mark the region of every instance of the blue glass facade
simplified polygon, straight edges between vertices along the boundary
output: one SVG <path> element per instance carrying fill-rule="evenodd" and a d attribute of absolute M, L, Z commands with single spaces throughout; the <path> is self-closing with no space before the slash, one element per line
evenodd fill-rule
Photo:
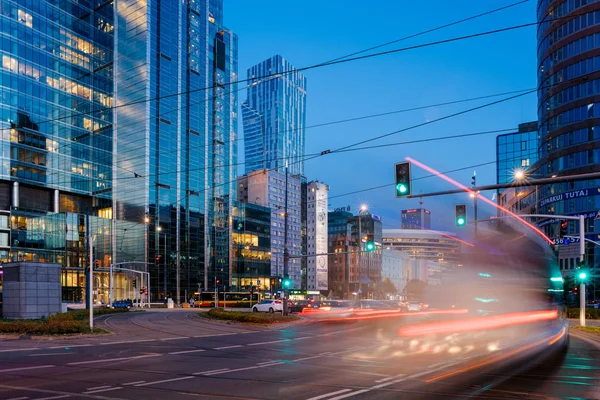
<path fill-rule="evenodd" d="M 538 4 L 537 16 L 540 23 L 538 30 L 538 115 L 540 141 L 537 174 L 545 177 L 587 173 L 600 171 L 600 84 L 600 2 L 595 0 L 572 0 L 558 1 L 540 0 Z M 600 180 L 585 181 L 541 186 L 536 194 L 538 211 L 545 214 L 592 215 L 600 209 Z M 561 246 L 559 254 L 561 269 L 567 273 L 575 268 L 579 244 L 566 246 Z M 586 244 L 587 264 L 596 268 L 600 266 L 600 253 L 595 245 Z M 596 241 L 600 236 L 600 221 L 588 218 L 586 222 L 586 235 Z M 546 221 L 541 223 L 549 236 L 557 238 L 559 229 L 557 221 Z M 568 234 L 578 234 L 578 225 L 570 222 Z M 548 21 L 561 16 L 559 21 Z"/>
<path fill-rule="evenodd" d="M 162 0 L 117 0 L 118 8 L 116 63 L 116 92 L 120 103 L 138 103 L 117 109 L 116 150 L 114 156 L 117 179 L 114 197 L 117 219 L 148 221 L 146 231 L 139 234 L 147 237 L 146 258 L 150 264 L 152 298 L 176 297 L 177 275 L 179 271 L 179 296 L 214 287 L 215 276 L 223 277 L 224 283 L 228 282 L 231 271 L 230 263 L 231 233 L 229 218 L 236 175 L 237 105 L 237 86 L 229 83 L 237 81 L 237 37 L 223 25 L 223 0 L 188 0 L 177 2 Z"/>
<path fill-rule="evenodd" d="M 520 124 L 517 132 L 497 136 L 496 141 L 497 165 L 497 184 L 506 184 L 514 181 L 514 173 L 518 170 L 527 171 L 538 160 L 538 130 L 537 121 L 528 123 Z"/>
<path fill-rule="evenodd" d="M 95 217 L 111 218 L 113 128 L 113 72 L 114 3 L 95 0 L 72 1 L 19 1 L 1 0 L 0 6 L 0 260 L 5 261 L 35 261 L 60 263 L 67 269 L 81 270 L 87 264 L 85 250 L 79 240 L 68 234 L 58 245 L 51 240 L 39 242 L 39 231 L 46 227 L 59 226 L 44 218 L 49 213 L 90 214 Z M 112 255 L 107 253 L 101 260 L 103 266 L 110 263 Z M 29 235 L 33 228 L 38 234 Z"/>
<path fill-rule="evenodd" d="M 295 68 L 279 54 L 248 69 L 248 80 L 247 99 L 242 105 L 242 112 L 244 131 L 246 173 L 262 169 L 277 169 L 282 173 L 287 162 L 290 175 L 303 175 L 304 167 L 303 157 L 305 145 L 306 79 L 300 72 L 295 72 Z"/>

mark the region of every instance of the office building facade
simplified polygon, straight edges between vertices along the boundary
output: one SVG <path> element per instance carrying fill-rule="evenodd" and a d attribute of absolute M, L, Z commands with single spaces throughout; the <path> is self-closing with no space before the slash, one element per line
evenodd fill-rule
<path fill-rule="evenodd" d="M 63 300 L 83 301 L 84 269 L 90 262 L 86 249 L 86 233 L 93 232 L 100 270 L 107 268 L 117 250 L 104 240 L 105 222 L 110 225 L 112 188 L 113 114 L 111 108 L 114 104 L 113 70 L 114 8 L 113 2 L 59 2 L 42 0 L 25 2 L 2 0 L 0 4 L 0 59 L 0 191 L 0 262 L 30 261 L 62 264 Z M 123 249 L 128 248 L 128 243 L 123 243 Z M 91 215 L 88 223 L 85 214 Z"/>
<path fill-rule="evenodd" d="M 301 246 L 301 223 L 300 219 L 301 209 L 301 177 L 289 175 L 273 170 L 265 169 L 251 172 L 238 178 L 238 201 L 262 205 L 271 209 L 271 276 L 277 279 L 285 277 L 284 262 L 284 250 L 287 243 L 288 255 L 288 276 L 292 281 L 292 289 L 300 289 L 302 280 L 300 256 Z M 286 191 L 287 193 L 287 228 L 285 214 L 286 204 Z"/>
<path fill-rule="evenodd" d="M 229 291 L 242 291 L 246 292 L 252 290 L 256 291 L 263 290 L 268 291 L 272 290 L 271 259 L 271 209 L 260 205 L 249 203 L 235 203 L 232 209 L 232 224 L 233 228 L 232 239 L 232 277 Z"/>
<path fill-rule="evenodd" d="M 223 25 L 223 2 L 219 0 L 186 0 L 177 2 L 162 0 L 117 0 L 117 20 L 115 26 L 115 87 L 119 108 L 115 111 L 116 125 L 113 159 L 115 217 L 120 220 L 147 221 L 146 229 L 126 234 L 145 239 L 138 252 L 149 262 L 152 299 L 173 298 L 178 301 L 185 291 L 212 290 L 218 276 L 223 276 L 223 284 L 228 284 L 231 268 L 230 258 L 231 242 L 230 211 L 235 197 L 237 125 L 237 86 L 237 46 L 237 36 Z"/>
<path fill-rule="evenodd" d="M 539 150 L 539 168 L 534 172 L 541 177 L 573 175 L 600 171 L 600 86 L 600 1 L 555 1 L 543 0 L 538 2 L 537 17 L 539 22 L 537 34 L 538 42 L 538 114 L 540 143 Z M 589 238 L 597 241 L 600 234 L 600 220 L 593 219 L 600 207 L 600 179 L 546 185 L 531 193 L 537 200 L 536 209 L 541 214 L 586 215 L 585 231 Z M 571 251 L 569 247 L 578 247 L 579 243 L 561 247 L 559 254 L 563 271 L 572 275 L 577 266 L 576 251 Z M 597 277 L 597 269 L 600 265 L 600 252 L 594 244 L 586 243 L 586 266 L 593 268 L 592 276 Z M 538 222 L 548 235 L 555 238 L 559 236 L 559 223 L 549 219 Z M 578 224 L 570 222 L 567 234 L 577 235 L 579 231 Z M 594 292 L 597 283 L 595 278 L 591 285 Z M 560 21 L 550 21 L 558 17 Z"/>
<path fill-rule="evenodd" d="M 421 208 L 417 209 L 402 210 L 401 215 L 401 223 L 402 229 L 431 229 L 431 211 Z"/>
<path fill-rule="evenodd" d="M 359 256 L 358 247 L 352 236 L 352 225 L 350 221 L 353 216 L 351 212 L 343 210 L 336 210 L 328 213 L 328 257 L 328 287 L 333 293 L 335 297 L 343 299 L 353 298 L 352 293 L 358 285 L 359 271 Z"/>
<path fill-rule="evenodd" d="M 328 196 L 329 187 L 327 185 L 317 181 L 307 183 L 307 229 L 306 233 L 307 243 L 306 279 L 307 283 L 306 289 L 310 291 L 326 291 L 328 288 L 328 257 L 326 254 L 328 251 Z"/>
<path fill-rule="evenodd" d="M 248 80 L 247 99 L 242 105 L 242 115 L 243 119 L 246 173 L 256 170 L 265 169 L 275 169 L 283 173 L 287 164 L 290 175 L 303 175 L 304 169 L 303 159 L 305 144 L 306 92 L 306 80 L 302 73 L 296 71 L 294 67 L 279 54 L 248 69 L 247 74 Z"/>
<path fill-rule="evenodd" d="M 497 180 L 497 184 L 506 184 L 514 181 L 515 171 L 522 171 L 526 174 L 530 167 L 534 165 L 538 158 L 538 126 L 537 121 L 520 124 L 517 132 L 510 133 L 497 136 L 496 140 Z"/>
<path fill-rule="evenodd" d="M 360 293 L 360 298 L 376 298 L 384 295 L 381 291 L 382 267 L 382 222 L 379 216 L 366 212 L 360 211 L 358 215 L 352 217 L 349 221 L 352 227 L 352 238 L 355 246 L 359 249 L 358 262 L 358 281 L 354 291 Z M 370 240 L 374 243 L 375 249 L 372 251 L 366 251 L 366 245 Z"/>

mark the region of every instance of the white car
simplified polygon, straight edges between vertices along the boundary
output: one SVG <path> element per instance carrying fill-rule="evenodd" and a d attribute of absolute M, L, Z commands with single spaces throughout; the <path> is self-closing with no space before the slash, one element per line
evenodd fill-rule
<path fill-rule="evenodd" d="M 410 311 L 421 311 L 421 306 L 420 302 L 416 301 L 409 301 L 407 306 L 407 310 Z"/>
<path fill-rule="evenodd" d="M 283 309 L 283 304 L 281 300 L 275 300 L 270 299 L 266 300 L 263 300 L 259 303 L 253 306 L 252 311 L 255 312 L 268 312 L 272 313 L 277 311 L 282 313 Z"/>

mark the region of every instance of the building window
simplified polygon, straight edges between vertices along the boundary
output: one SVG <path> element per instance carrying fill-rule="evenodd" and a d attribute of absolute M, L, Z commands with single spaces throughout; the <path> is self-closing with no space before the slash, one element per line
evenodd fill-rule
<path fill-rule="evenodd" d="M 8 216 L 6 215 L 0 215 L 0 229 L 7 229 L 9 228 L 8 223 Z"/>
<path fill-rule="evenodd" d="M 527 149 L 527 142 L 525 141 L 521 141 L 521 151 L 526 151 Z"/>
<path fill-rule="evenodd" d="M 0 247 L 7 247 L 9 246 L 8 241 L 8 233 L 0 233 Z"/>
<path fill-rule="evenodd" d="M 521 162 L 521 167 L 526 167 L 530 165 L 530 159 L 522 159 Z"/>

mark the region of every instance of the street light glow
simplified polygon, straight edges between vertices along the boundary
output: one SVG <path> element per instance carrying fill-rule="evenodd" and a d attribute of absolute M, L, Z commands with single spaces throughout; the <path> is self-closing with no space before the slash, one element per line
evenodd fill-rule
<path fill-rule="evenodd" d="M 525 174 L 523 170 L 521 169 L 516 169 L 514 173 L 514 179 L 517 180 L 522 180 L 525 176 Z"/>
<path fill-rule="evenodd" d="M 366 211 L 368 208 L 366 204 L 362 204 L 360 207 L 360 211 Z"/>

